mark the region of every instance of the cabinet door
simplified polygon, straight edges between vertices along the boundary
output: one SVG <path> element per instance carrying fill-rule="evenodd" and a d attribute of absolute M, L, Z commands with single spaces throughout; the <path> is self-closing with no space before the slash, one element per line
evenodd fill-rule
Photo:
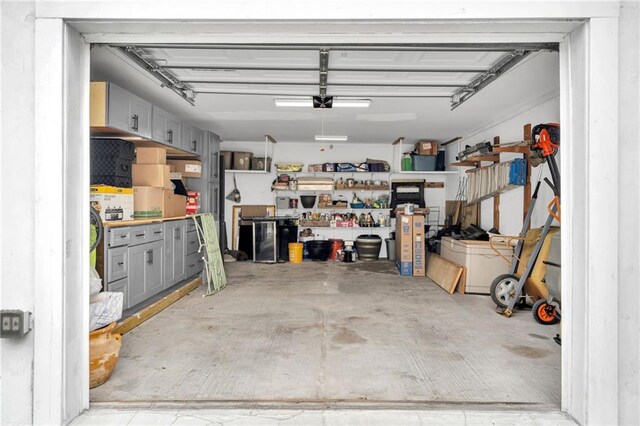
<path fill-rule="evenodd" d="M 130 94 L 125 90 L 114 84 L 110 83 L 108 87 L 108 114 L 107 125 L 124 131 L 131 132 L 133 123 L 131 115 L 130 104 Z"/>
<path fill-rule="evenodd" d="M 134 306 L 146 300 L 147 296 L 147 291 L 145 283 L 146 262 L 148 255 L 148 249 L 146 244 L 142 244 L 134 247 L 129 247 L 128 252 L 128 257 L 129 271 L 128 275 L 129 287 L 128 298 L 130 307 Z"/>
<path fill-rule="evenodd" d="M 174 242 L 173 247 L 174 251 L 173 264 L 173 268 L 175 275 L 175 280 L 174 284 L 182 281 L 185 277 L 185 257 L 186 235 L 186 225 L 185 221 L 180 221 L 174 232 Z"/>
<path fill-rule="evenodd" d="M 168 143 L 168 135 L 167 131 L 168 125 L 168 118 L 167 113 L 163 110 L 154 106 L 152 108 L 153 113 L 152 120 L 152 140 L 162 143 Z"/>
<path fill-rule="evenodd" d="M 163 288 L 167 288 L 176 283 L 176 276 L 174 267 L 175 265 L 174 261 L 175 253 L 174 247 L 175 233 L 179 227 L 177 225 L 178 221 L 169 221 L 164 223 L 164 281 Z"/>
<path fill-rule="evenodd" d="M 196 153 L 197 155 L 202 156 L 204 152 L 204 132 L 199 129 L 194 127 L 192 133 L 193 131 L 192 137 L 193 141 L 192 146 L 193 147 L 192 152 Z"/>
<path fill-rule="evenodd" d="M 145 284 L 147 291 L 147 298 L 156 294 L 163 289 L 163 245 L 163 241 L 162 240 L 144 245 L 147 247 L 146 253 L 145 272 Z"/>
<path fill-rule="evenodd" d="M 132 131 L 139 135 L 147 138 L 151 138 L 152 106 L 151 104 L 143 99 L 131 94 L 130 93 L 131 105 L 131 116 L 133 121 L 132 126 Z"/>
<path fill-rule="evenodd" d="M 169 145 L 180 145 L 181 131 L 181 122 L 176 118 L 168 114 L 167 119 L 167 136 L 168 138 L 166 143 Z"/>
<path fill-rule="evenodd" d="M 181 127 L 180 148 L 186 151 L 190 151 L 189 147 L 192 146 L 191 141 L 192 135 L 192 131 L 193 127 L 192 126 L 188 124 L 183 122 L 181 125 Z"/>

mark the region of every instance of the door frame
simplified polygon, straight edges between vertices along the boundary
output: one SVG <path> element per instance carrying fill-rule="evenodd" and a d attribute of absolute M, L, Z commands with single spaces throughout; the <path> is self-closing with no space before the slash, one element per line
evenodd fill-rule
<path fill-rule="evenodd" d="M 618 175 L 617 136 L 618 126 L 617 17 L 598 10 L 595 16 L 560 41 L 560 76 L 561 122 L 571 124 L 563 126 L 563 151 L 561 169 L 564 182 L 562 243 L 563 257 L 562 281 L 570 284 L 563 287 L 562 409 L 581 423 L 616 423 L 618 410 L 618 339 L 617 335 L 618 297 L 617 286 L 605 286 L 600 283 L 618 283 L 617 259 L 618 237 Z M 65 9 L 64 4 L 53 13 L 50 5 L 36 19 L 35 55 L 41 63 L 36 74 L 36 164 L 44 163 L 35 176 L 35 188 L 48 188 L 38 191 L 35 203 L 36 212 L 48 212 L 36 216 L 36 242 L 37 248 L 36 279 L 47 279 L 49 290 L 36 296 L 35 305 L 34 423 L 67 423 L 89 406 L 88 374 L 75 375 L 65 365 L 72 351 L 80 350 L 82 362 L 88 361 L 88 334 L 86 325 L 70 322 L 64 301 L 74 289 L 68 279 L 73 273 L 85 273 L 86 269 L 67 257 L 70 241 L 64 238 L 72 231 L 79 232 L 81 247 L 88 246 L 87 219 L 73 224 L 65 224 L 66 213 L 77 207 L 70 203 L 69 193 L 87 191 L 89 184 L 88 166 L 84 168 L 80 179 L 65 179 L 71 166 L 64 161 L 63 154 L 71 150 L 85 150 L 88 145 L 88 119 L 71 122 L 64 72 L 66 63 L 83 63 L 88 74 L 88 57 L 69 58 L 77 53 L 64 48 L 70 25 L 66 18 L 90 18 L 97 12 L 83 8 Z M 547 19 L 571 18 L 565 9 L 559 7 L 544 11 Z M 610 155 L 601 156 L 599 140 L 615 141 L 609 145 Z M 453 34 L 440 33 L 423 42 L 450 40 Z M 176 7 L 188 19 L 197 19 L 197 8 L 185 13 L 184 7 Z M 79 100 L 88 112 L 88 85 Z M 75 127 L 76 132 L 85 133 L 86 137 L 78 138 L 64 130 Z M 89 315 L 86 303 L 78 308 L 85 319 Z M 509 34 L 495 33 L 494 40 L 505 41 Z M 81 264 L 88 264 L 88 253 L 80 251 Z M 138 10 L 136 16 L 143 17 L 154 11 Z M 479 12 L 459 19 L 487 15 Z M 124 18 L 115 8 L 115 20 Z M 59 182 L 52 188 L 52 175 Z M 282 42 L 287 42 L 287 35 L 280 35 Z M 349 22 L 349 28 L 353 29 L 357 22 Z M 109 39 L 109 34 L 101 34 L 103 40 Z M 216 40 L 216 35 L 207 35 L 210 40 Z M 607 210 L 599 208 L 605 204 L 611 207 Z M 491 40 L 491 34 L 485 34 L 485 40 Z M 571 10 L 580 17 L 585 13 Z M 202 42 L 203 35 L 193 36 Z"/>

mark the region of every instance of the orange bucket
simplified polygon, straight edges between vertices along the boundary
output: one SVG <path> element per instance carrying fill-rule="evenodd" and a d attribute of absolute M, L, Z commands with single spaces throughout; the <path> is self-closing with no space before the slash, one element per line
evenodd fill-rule
<path fill-rule="evenodd" d="M 329 255 L 329 259 L 332 260 L 337 260 L 337 252 L 342 249 L 344 241 L 341 239 L 330 239 L 331 243 L 331 251 Z"/>
<path fill-rule="evenodd" d="M 304 245 L 303 243 L 290 243 L 288 244 L 289 252 L 289 262 L 292 263 L 302 263 L 303 259 L 303 255 Z"/>

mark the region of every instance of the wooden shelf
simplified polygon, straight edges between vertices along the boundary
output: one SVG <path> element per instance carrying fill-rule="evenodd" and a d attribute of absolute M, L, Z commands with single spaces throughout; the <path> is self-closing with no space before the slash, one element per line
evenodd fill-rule
<path fill-rule="evenodd" d="M 225 169 L 225 173 L 231 173 L 250 174 L 270 174 L 271 172 L 263 170 L 241 170 L 229 169 Z"/>
<path fill-rule="evenodd" d="M 104 227 L 107 228 L 119 227 L 130 226 L 142 225 L 161 222 L 191 218 L 193 216 L 186 216 L 173 217 L 161 218 L 163 217 L 151 218 L 137 219 L 125 221 L 109 221 L 103 222 Z"/>
<path fill-rule="evenodd" d="M 432 175 L 453 174 L 457 174 L 460 172 L 456 171 L 446 170 L 448 171 L 403 171 L 392 173 L 393 174 L 414 174 Z"/>
<path fill-rule="evenodd" d="M 495 146 L 493 147 L 493 151 L 499 153 L 519 153 L 526 154 L 530 153 L 530 147 L 527 145 L 519 145 L 515 146 L 503 146 L 505 147 Z"/>

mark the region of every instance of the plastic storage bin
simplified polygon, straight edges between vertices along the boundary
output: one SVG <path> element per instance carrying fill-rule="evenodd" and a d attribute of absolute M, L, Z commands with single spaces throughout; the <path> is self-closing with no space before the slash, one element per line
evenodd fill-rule
<path fill-rule="evenodd" d="M 510 265 L 491 248 L 489 242 L 470 240 L 455 240 L 450 237 L 443 237 L 441 240 L 440 255 L 444 258 L 467 268 L 466 279 L 466 288 L 465 292 L 469 293 L 486 294 L 490 294 L 490 287 L 493 280 L 499 275 L 508 273 Z M 513 255 L 513 250 L 511 246 L 507 246 L 503 244 L 494 243 L 494 246 L 506 257 L 511 260 Z"/>
<path fill-rule="evenodd" d="M 433 155 L 412 155 L 412 163 L 413 171 L 436 171 L 436 162 L 437 156 Z"/>

